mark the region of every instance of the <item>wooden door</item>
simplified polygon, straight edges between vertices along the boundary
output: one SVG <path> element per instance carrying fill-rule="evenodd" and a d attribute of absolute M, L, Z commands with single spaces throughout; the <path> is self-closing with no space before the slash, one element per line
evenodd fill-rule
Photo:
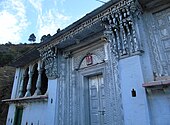
<path fill-rule="evenodd" d="M 90 109 L 90 121 L 91 125 L 105 125 L 105 97 L 104 86 L 103 77 L 102 75 L 99 75 L 91 77 L 89 79 L 89 93 Z"/>
<path fill-rule="evenodd" d="M 23 108 L 21 107 L 16 107 L 15 115 L 14 124 L 15 125 L 21 125 L 22 120 Z"/>

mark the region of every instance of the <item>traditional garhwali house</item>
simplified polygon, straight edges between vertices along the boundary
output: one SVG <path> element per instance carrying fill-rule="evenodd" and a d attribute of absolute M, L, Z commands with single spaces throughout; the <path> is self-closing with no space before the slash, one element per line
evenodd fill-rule
<path fill-rule="evenodd" d="M 9 110 L 6 125 L 169 125 L 170 123 L 170 43 L 170 0 L 112 0 L 95 10 L 85 16 L 61 31 L 58 31 L 55 35 L 46 37 L 44 36 L 39 46 L 26 53 L 11 64 L 16 67 L 16 71 L 11 98 L 3 101 L 9 104 Z"/>

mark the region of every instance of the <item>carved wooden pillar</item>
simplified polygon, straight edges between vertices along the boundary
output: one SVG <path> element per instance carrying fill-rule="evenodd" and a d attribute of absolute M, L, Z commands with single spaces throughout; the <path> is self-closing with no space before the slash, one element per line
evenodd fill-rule
<path fill-rule="evenodd" d="M 109 100 L 107 100 L 107 105 L 108 109 L 106 110 L 110 110 L 108 114 L 107 120 L 106 120 L 109 125 L 123 125 L 124 123 L 123 108 L 122 99 L 121 86 L 119 78 L 119 60 L 122 58 L 128 57 L 137 54 L 141 53 L 140 43 L 137 36 L 135 26 L 135 19 L 133 19 L 138 17 L 140 13 L 140 8 L 137 3 L 133 0 L 126 0 L 128 1 L 120 2 L 116 5 L 112 9 L 111 13 L 108 13 L 102 20 L 104 25 L 106 29 L 104 32 L 105 37 L 109 44 L 108 50 L 110 50 L 108 64 L 106 67 L 107 69 L 108 80 L 108 84 L 109 88 L 106 87 L 107 93 L 108 91 Z"/>
<path fill-rule="evenodd" d="M 34 73 L 33 70 L 33 66 L 31 64 L 29 67 L 29 78 L 27 86 L 27 91 L 25 95 L 25 97 L 27 97 L 31 96 L 31 88 L 32 84 L 31 86 L 32 82 L 32 77 Z"/>
<path fill-rule="evenodd" d="M 59 77 L 58 73 L 57 69 L 58 70 L 57 64 L 58 60 L 57 59 L 57 54 L 56 56 L 57 52 L 57 48 L 53 46 L 47 46 L 43 48 L 41 48 L 39 49 L 41 58 L 45 65 L 45 68 L 46 72 L 45 72 L 48 79 L 55 79 Z"/>
<path fill-rule="evenodd" d="M 38 78 L 36 84 L 36 90 L 34 94 L 34 96 L 39 95 L 41 95 L 41 89 L 40 91 L 42 80 L 41 82 L 42 74 L 42 70 L 43 72 L 42 66 L 42 62 L 39 61 L 38 64 L 38 70 L 37 68 L 38 72 Z"/>
<path fill-rule="evenodd" d="M 106 114 L 107 116 L 106 118 L 107 124 L 112 125 L 123 125 L 124 123 L 123 109 L 122 105 L 121 88 L 119 80 L 119 71 L 118 67 L 119 63 L 119 57 L 118 53 L 120 52 L 119 49 L 115 49 L 116 46 L 115 45 L 117 42 L 114 36 L 113 32 L 108 30 L 108 31 L 105 32 L 105 36 L 107 37 L 107 40 L 109 44 L 108 49 L 110 51 L 108 55 L 108 59 L 106 67 L 106 73 L 108 77 L 107 76 L 106 89 L 106 94 L 108 98 L 106 100 L 106 112 L 109 112 Z"/>

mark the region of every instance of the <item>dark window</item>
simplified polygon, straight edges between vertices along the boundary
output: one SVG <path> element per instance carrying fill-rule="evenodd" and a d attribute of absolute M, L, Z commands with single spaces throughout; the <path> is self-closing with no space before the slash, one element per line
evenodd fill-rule
<path fill-rule="evenodd" d="M 41 82 L 41 92 L 43 96 L 46 92 L 48 87 L 48 79 L 45 73 L 45 69 L 43 69 L 41 80 L 42 84 Z M 43 65 L 43 67 L 44 67 L 44 66 Z"/>
<path fill-rule="evenodd" d="M 33 69 L 33 73 L 34 73 L 32 77 L 31 90 L 31 95 L 33 95 L 36 89 L 36 84 L 38 77 L 38 72 L 37 67 L 38 69 L 38 64 L 35 64 Z"/>
<path fill-rule="evenodd" d="M 28 81 L 29 80 L 29 76 L 28 73 L 29 69 L 28 67 L 25 71 L 24 79 L 23 88 L 23 96 L 26 94 Z"/>

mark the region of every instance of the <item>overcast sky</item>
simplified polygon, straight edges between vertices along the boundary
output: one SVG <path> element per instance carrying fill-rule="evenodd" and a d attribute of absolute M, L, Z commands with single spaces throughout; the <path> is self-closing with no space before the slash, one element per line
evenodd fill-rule
<path fill-rule="evenodd" d="M 71 24 L 88 13 L 100 6 L 104 4 L 95 0 L 0 0 L 0 44 L 4 44 L 5 43 L 10 42 L 14 44 L 23 43 L 29 43 L 28 40 L 29 35 L 33 33 L 35 34 L 37 38 L 37 42 L 38 42 L 42 35 L 46 35 L 50 33 L 51 35 L 55 34 L 58 28 L 62 29 Z M 110 0 L 103 0 L 101 1 L 107 2 Z"/>

